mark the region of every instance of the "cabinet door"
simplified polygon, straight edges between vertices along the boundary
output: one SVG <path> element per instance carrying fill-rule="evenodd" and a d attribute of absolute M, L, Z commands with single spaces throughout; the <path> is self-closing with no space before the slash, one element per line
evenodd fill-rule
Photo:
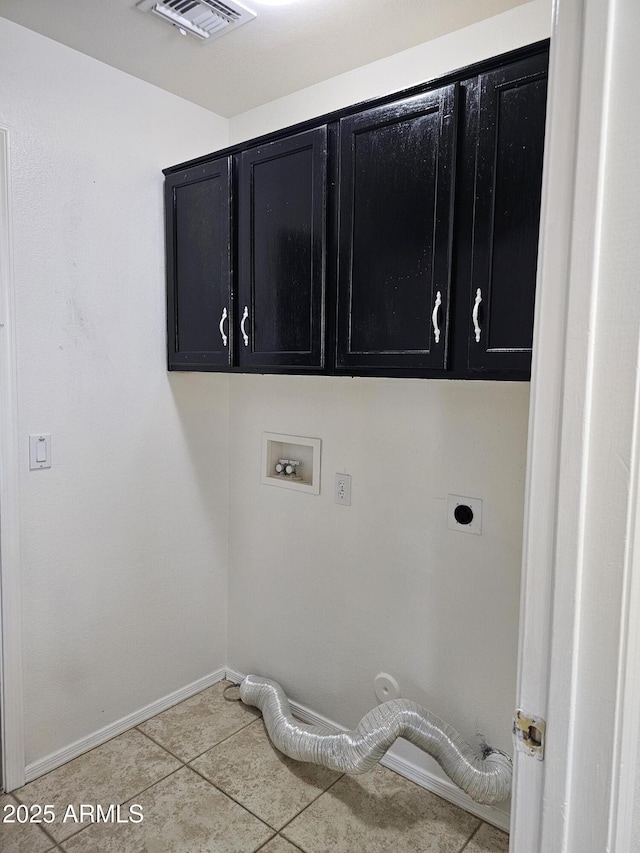
<path fill-rule="evenodd" d="M 290 371 L 308 368 L 321 369 L 324 365 L 324 308 L 326 241 L 326 169 L 327 153 L 326 130 L 324 126 L 242 152 L 239 158 L 238 210 L 238 296 L 237 307 L 239 332 L 237 340 L 238 365 L 255 368 L 285 367 Z"/>
<path fill-rule="evenodd" d="M 347 117 L 340 121 L 340 208 L 337 354 L 337 368 L 356 372 L 386 368 L 443 368 L 447 367 L 456 120 L 456 85 L 446 87 Z"/>
<path fill-rule="evenodd" d="M 167 268 L 168 350 L 169 369 L 211 369 L 228 367 L 231 362 L 231 297 L 231 160 L 227 156 L 202 166 L 193 167 L 169 176 L 165 183 Z"/>
<path fill-rule="evenodd" d="M 541 194 L 547 83 L 547 56 L 543 54 L 479 76 L 479 125 L 477 146 L 473 235 L 471 297 L 469 308 L 469 368 L 473 370 L 512 370 L 526 373 L 530 371 Z"/>

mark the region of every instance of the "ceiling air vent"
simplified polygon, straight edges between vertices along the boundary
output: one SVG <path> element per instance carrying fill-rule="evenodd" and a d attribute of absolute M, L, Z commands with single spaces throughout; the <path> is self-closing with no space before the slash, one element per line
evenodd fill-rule
<path fill-rule="evenodd" d="M 163 0 L 141 0 L 135 5 L 139 10 L 152 12 L 177 28 L 184 36 L 188 33 L 204 41 L 211 41 L 218 37 L 255 18 L 256 14 L 233 0 Z"/>

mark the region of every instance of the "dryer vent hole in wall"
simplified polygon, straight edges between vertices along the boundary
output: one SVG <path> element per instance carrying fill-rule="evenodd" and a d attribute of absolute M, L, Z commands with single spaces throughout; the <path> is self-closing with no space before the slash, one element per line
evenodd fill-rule
<path fill-rule="evenodd" d="M 454 518 L 456 522 L 462 525 L 469 525 L 473 520 L 474 516 L 472 508 L 465 504 L 459 504 L 454 511 Z"/>
<path fill-rule="evenodd" d="M 447 525 L 449 529 L 477 535 L 481 535 L 482 531 L 482 500 L 477 498 L 472 498 L 458 495 L 448 494 L 447 517 Z"/>

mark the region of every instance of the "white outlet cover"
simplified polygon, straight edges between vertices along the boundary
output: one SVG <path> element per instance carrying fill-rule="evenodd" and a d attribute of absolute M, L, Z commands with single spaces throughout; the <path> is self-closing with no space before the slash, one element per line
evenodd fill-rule
<path fill-rule="evenodd" d="M 470 534 L 481 535 L 482 531 L 482 499 L 450 494 L 448 496 L 447 519 L 447 525 L 449 529 Z M 455 516 L 456 509 L 461 506 L 469 507 L 473 515 L 472 520 L 467 524 L 459 522 Z"/>
<path fill-rule="evenodd" d="M 334 498 L 334 502 L 340 505 L 347 506 L 351 506 L 351 475 L 340 473 L 336 473 L 335 477 Z"/>

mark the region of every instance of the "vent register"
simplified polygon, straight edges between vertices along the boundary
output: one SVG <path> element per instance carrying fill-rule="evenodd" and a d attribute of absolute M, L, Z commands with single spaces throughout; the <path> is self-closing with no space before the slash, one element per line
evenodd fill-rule
<path fill-rule="evenodd" d="M 206 42 L 225 34 L 256 17 L 255 13 L 233 0 L 175 0 L 141 0 L 135 5 L 139 10 L 153 13 L 177 28 L 184 34 L 188 33 Z"/>

